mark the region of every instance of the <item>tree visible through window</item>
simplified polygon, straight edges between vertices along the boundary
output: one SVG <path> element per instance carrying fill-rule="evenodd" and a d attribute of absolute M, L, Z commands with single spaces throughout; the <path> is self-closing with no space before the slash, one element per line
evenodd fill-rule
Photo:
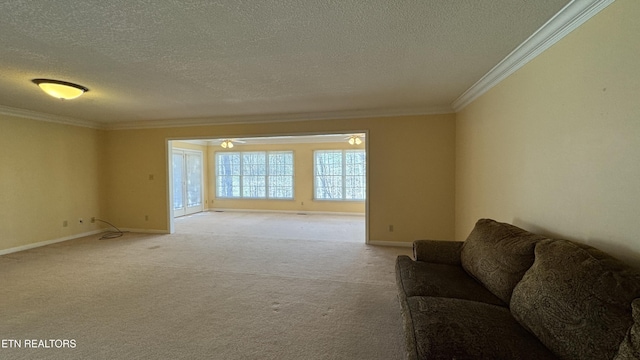
<path fill-rule="evenodd" d="M 315 198 L 321 200 L 353 200 L 358 201 L 366 199 L 366 155 L 364 150 L 322 150 L 324 151 L 314 151 L 315 185 L 314 183 Z"/>
<path fill-rule="evenodd" d="M 216 154 L 216 175 L 217 179 L 216 196 L 222 198 L 261 198 L 284 199 L 293 199 L 293 152 L 289 151 L 281 152 L 220 152 Z"/>

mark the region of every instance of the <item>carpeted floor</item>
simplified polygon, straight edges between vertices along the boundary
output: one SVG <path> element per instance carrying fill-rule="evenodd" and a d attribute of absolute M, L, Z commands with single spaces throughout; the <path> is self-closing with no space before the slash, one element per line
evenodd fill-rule
<path fill-rule="evenodd" d="M 0 257 L 0 323 L 0 359 L 401 359 L 403 355 L 402 325 L 394 278 L 394 259 L 399 254 L 408 254 L 411 249 L 368 246 L 364 244 L 364 217 L 345 216 L 210 212 L 176 219 L 176 233 L 171 235 L 126 234 L 119 239 L 100 240 L 95 236 L 65 242 Z M 63 342 L 47 340 L 74 340 L 75 348 L 56 348 Z"/>

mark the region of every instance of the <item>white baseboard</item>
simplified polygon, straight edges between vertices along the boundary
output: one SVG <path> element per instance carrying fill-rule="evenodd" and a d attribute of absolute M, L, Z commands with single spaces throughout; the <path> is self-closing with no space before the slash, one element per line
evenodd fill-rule
<path fill-rule="evenodd" d="M 34 243 L 24 245 L 16 247 L 5 249 L 0 250 L 0 255 L 3 255 L 23 251 L 52 244 L 84 237 L 93 235 L 101 233 L 105 231 L 105 229 L 99 229 L 88 232 L 78 234 L 60 238 Z"/>
<path fill-rule="evenodd" d="M 237 209 L 215 208 L 211 208 L 204 211 L 213 212 L 246 212 L 269 213 L 282 213 L 289 214 L 312 215 L 339 215 L 360 216 L 364 217 L 366 213 L 342 212 L 314 211 L 309 211 L 281 210 L 273 210 L 251 209 Z"/>
<path fill-rule="evenodd" d="M 8 254 L 45 246 L 61 242 L 80 238 L 93 235 L 99 234 L 110 230 L 106 228 L 102 228 L 88 232 L 78 234 L 55 239 L 48 240 L 40 242 L 28 244 L 16 247 L 5 249 L 0 249 L 0 256 Z M 165 230 L 149 229 L 139 229 L 125 228 L 127 229 L 120 229 L 125 232 L 140 233 L 165 234 L 169 234 L 169 232 Z"/>
<path fill-rule="evenodd" d="M 169 234 L 171 233 L 167 230 L 149 229 L 148 229 L 126 228 L 121 228 L 120 230 L 124 232 L 139 233 L 158 234 Z"/>
<path fill-rule="evenodd" d="M 377 241 L 371 240 L 367 243 L 370 245 L 382 246 L 401 247 L 413 247 L 413 242 L 405 242 L 385 241 Z"/>

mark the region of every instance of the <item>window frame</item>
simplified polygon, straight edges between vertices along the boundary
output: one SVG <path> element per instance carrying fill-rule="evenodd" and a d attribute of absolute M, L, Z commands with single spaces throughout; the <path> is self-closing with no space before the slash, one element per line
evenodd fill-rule
<path fill-rule="evenodd" d="M 253 200 L 283 200 L 290 201 L 295 200 L 295 155 L 293 150 L 281 150 L 279 151 L 222 151 L 216 152 L 215 159 L 215 180 L 216 178 L 215 195 L 216 199 L 235 200 L 240 200 L 244 199 Z M 260 154 L 264 154 L 264 167 L 263 171 L 264 175 L 254 175 L 256 174 L 245 175 L 245 159 L 244 155 L 249 153 Z M 270 154 L 286 154 L 290 156 L 291 162 L 291 174 L 282 174 L 272 175 L 270 169 L 276 165 L 270 163 Z M 220 156 L 236 155 L 239 156 L 239 175 L 220 175 L 219 170 Z M 271 196 L 271 177 L 290 177 L 291 186 L 290 187 L 290 197 Z M 263 187 L 264 196 L 245 196 L 245 176 L 258 177 L 263 176 L 264 182 L 264 189 Z M 220 182 L 221 176 L 236 176 L 239 178 L 238 183 L 238 196 L 220 196 Z"/>
<path fill-rule="evenodd" d="M 313 155 L 313 197 L 314 201 L 327 201 L 350 202 L 365 202 L 367 197 L 367 170 L 366 166 L 367 160 L 366 149 L 327 149 L 325 150 L 314 150 Z M 341 197 L 339 198 L 322 198 L 318 197 L 318 155 L 321 153 L 341 153 L 341 171 L 340 175 L 329 175 L 327 176 L 340 177 Z M 362 153 L 364 156 L 362 180 L 363 186 L 362 188 L 363 198 L 347 198 L 348 192 L 349 194 L 347 183 L 347 177 L 352 176 L 347 174 L 347 153 Z"/>

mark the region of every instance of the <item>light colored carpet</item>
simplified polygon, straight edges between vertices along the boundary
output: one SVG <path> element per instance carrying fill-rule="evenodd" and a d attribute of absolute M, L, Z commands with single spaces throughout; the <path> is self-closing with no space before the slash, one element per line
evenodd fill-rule
<path fill-rule="evenodd" d="M 316 215 L 256 212 L 205 212 L 175 219 L 176 231 L 182 233 L 207 233 L 219 235 L 228 235 L 255 236 L 265 238 L 302 240 L 314 240 L 365 243 L 365 217 L 357 215 Z"/>
<path fill-rule="evenodd" d="M 0 339 L 75 339 L 75 349 L 44 349 L 22 348 L 0 348 L 0 359 L 399 359 L 403 356 L 402 324 L 394 277 L 394 261 L 397 254 L 408 254 L 411 249 L 368 246 L 364 244 L 364 217 L 341 216 L 223 213 L 205 213 L 176 220 L 176 235 L 127 234 L 121 238 L 99 241 L 97 235 L 0 257 Z"/>

